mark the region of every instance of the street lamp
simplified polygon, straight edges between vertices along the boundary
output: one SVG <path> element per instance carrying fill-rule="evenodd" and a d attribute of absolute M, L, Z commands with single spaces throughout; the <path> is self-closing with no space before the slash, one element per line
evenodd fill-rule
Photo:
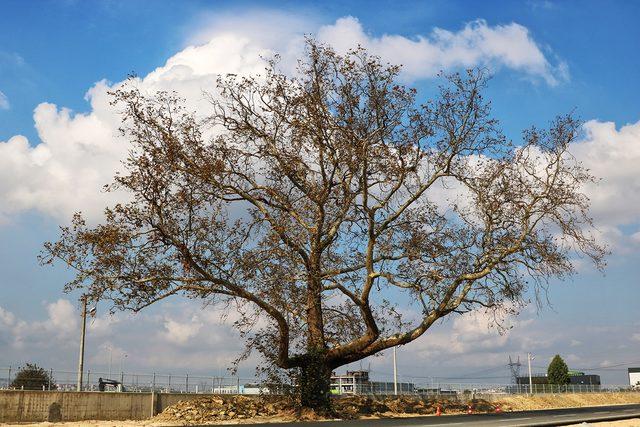
<path fill-rule="evenodd" d="M 529 393 L 532 394 L 533 394 L 533 387 L 532 376 L 531 365 L 531 361 L 535 359 L 535 355 L 534 357 L 530 352 L 528 354 L 527 352 L 528 359 L 528 363 L 529 383 Z"/>
<path fill-rule="evenodd" d="M 124 372 L 123 366 L 124 362 L 124 359 L 128 357 L 129 356 L 125 353 L 121 355 L 120 366 L 121 373 L 122 372 Z"/>
<path fill-rule="evenodd" d="M 127 356 L 126 352 L 125 354 L 124 352 L 122 355 L 121 353 L 120 364 L 120 368 L 121 372 L 120 381 L 121 384 L 124 384 L 124 372 L 123 368 L 124 360 Z"/>

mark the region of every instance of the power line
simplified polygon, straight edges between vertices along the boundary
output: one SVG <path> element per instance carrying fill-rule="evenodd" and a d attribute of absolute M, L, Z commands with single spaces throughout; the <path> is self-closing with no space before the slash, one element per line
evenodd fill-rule
<path fill-rule="evenodd" d="M 631 365 L 640 364 L 640 361 L 633 361 L 629 362 L 625 362 L 608 365 L 598 367 L 588 368 L 578 368 L 578 369 L 586 371 L 593 370 L 606 370 L 610 368 L 614 368 L 618 367 Z"/>
<path fill-rule="evenodd" d="M 626 369 L 614 369 L 622 366 L 635 365 L 640 364 L 640 361 L 631 361 L 629 362 L 623 362 L 607 365 L 596 367 L 588 367 L 590 368 L 579 367 L 573 368 L 573 370 L 586 371 L 612 370 L 620 370 L 624 371 Z M 532 366 L 540 369 L 545 369 L 548 367 L 542 366 Z"/>

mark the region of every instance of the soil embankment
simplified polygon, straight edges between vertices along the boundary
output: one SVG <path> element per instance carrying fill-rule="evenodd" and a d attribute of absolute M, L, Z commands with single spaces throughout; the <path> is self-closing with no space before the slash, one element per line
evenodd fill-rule
<path fill-rule="evenodd" d="M 422 399 L 407 396 L 399 397 L 374 398 L 359 396 L 338 398 L 334 401 L 336 412 L 335 417 L 341 419 L 403 417 L 426 415 L 435 415 L 439 405 L 442 415 L 466 413 L 472 404 L 472 411 L 476 413 L 502 411 L 517 411 L 622 404 L 640 403 L 640 393 L 597 393 L 579 394 L 548 394 L 531 396 L 521 395 L 492 396 L 490 400 L 479 399 L 474 401 L 435 399 Z M 83 421 L 77 422 L 21 424 L 22 427 L 33 426 L 103 427 L 124 426 L 130 427 L 145 426 L 181 426 L 193 424 L 248 424 L 262 422 L 283 422 L 299 420 L 317 420 L 324 419 L 311 412 L 296 410 L 294 403 L 290 400 L 275 396 L 247 396 L 224 395 L 204 397 L 187 401 L 181 401 L 165 409 L 162 413 L 151 419 L 136 421 Z M 638 419 L 616 422 L 591 424 L 601 426 L 640 427 Z"/>
<path fill-rule="evenodd" d="M 502 397 L 498 399 L 508 410 L 518 411 L 529 410 L 580 407 L 607 405 L 640 403 L 640 393 L 636 392 L 629 392 L 625 393 L 579 393 L 543 394 L 530 396 L 524 395 L 514 395 Z"/>
<path fill-rule="evenodd" d="M 334 400 L 335 418 L 342 419 L 400 417 L 427 415 L 435 415 L 439 405 L 442 415 L 465 413 L 470 410 L 475 413 L 578 407 L 618 404 L 640 403 L 640 393 L 597 393 L 579 394 L 550 394 L 530 396 L 522 395 L 505 395 L 491 400 L 477 399 L 468 401 L 428 398 L 422 399 L 410 396 L 373 398 L 362 396 L 354 396 L 338 398 Z M 272 396 L 257 397 L 239 396 L 217 396 L 176 403 L 161 413 L 153 421 L 179 422 L 184 424 L 240 421 L 244 423 L 252 422 L 307 420 L 326 419 L 309 411 L 300 411 L 296 409 L 293 401 Z"/>

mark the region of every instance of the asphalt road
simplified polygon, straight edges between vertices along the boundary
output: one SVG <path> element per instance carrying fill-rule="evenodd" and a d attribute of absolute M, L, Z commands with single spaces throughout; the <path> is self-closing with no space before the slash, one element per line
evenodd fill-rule
<path fill-rule="evenodd" d="M 351 420 L 340 421 L 277 423 L 271 423 L 251 424 L 251 427 L 309 427 L 313 426 L 330 427 L 378 427 L 427 426 L 433 427 L 438 426 L 453 426 L 457 425 L 472 426 L 512 427 L 519 426 L 560 426 L 585 422 L 604 421 L 640 417 L 640 404 L 561 409 L 511 412 L 496 414 L 458 415 L 417 417 L 388 419 Z"/>

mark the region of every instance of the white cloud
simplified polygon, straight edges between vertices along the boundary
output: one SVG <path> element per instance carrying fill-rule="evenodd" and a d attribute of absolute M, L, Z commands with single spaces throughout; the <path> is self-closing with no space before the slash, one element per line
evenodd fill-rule
<path fill-rule="evenodd" d="M 59 299 L 56 301 L 47 305 L 48 320 L 44 328 L 58 334 L 69 335 L 78 329 L 79 321 L 78 322 L 79 312 L 68 300 L 63 299 Z"/>
<path fill-rule="evenodd" d="M 15 317 L 12 313 L 1 307 L 0 308 L 0 324 L 2 324 L 3 328 L 7 328 L 11 327 L 14 323 L 15 321 Z"/>
<path fill-rule="evenodd" d="M 548 85 L 555 85 L 568 78 L 568 70 L 566 64 L 562 62 L 554 66 L 548 60 L 538 45 L 531 36 L 527 28 L 516 23 L 504 25 L 490 26 L 483 19 L 469 23 L 460 31 L 454 32 L 439 28 L 435 28 L 428 37 L 420 35 L 410 38 L 398 35 L 385 35 L 378 37 L 367 34 L 358 19 L 353 17 L 339 18 L 335 24 L 322 27 L 318 32 L 319 38 L 345 52 L 357 43 L 392 63 L 403 65 L 404 76 L 410 80 L 434 76 L 441 70 L 463 67 L 485 66 L 494 67 L 502 66 L 523 72 L 533 77 L 542 78 Z"/>
<path fill-rule="evenodd" d="M 0 200 L 0 218 L 29 209 L 35 209 L 58 218 L 67 218 L 75 211 L 82 210 L 92 217 L 98 215 L 108 203 L 115 201 L 114 195 L 105 194 L 101 190 L 118 168 L 127 148 L 124 144 L 118 143 L 114 135 L 115 128 L 111 127 L 101 119 L 98 112 L 82 115 L 72 115 L 68 110 L 44 103 L 36 108 L 34 116 L 39 135 L 43 142 L 35 147 L 31 146 L 25 137 L 19 135 L 0 143 Z"/>
<path fill-rule="evenodd" d="M 0 92 L 0 110 L 7 110 L 10 108 L 10 104 L 8 99 L 6 95 L 1 91 Z"/>
<path fill-rule="evenodd" d="M 144 313 L 136 314 L 118 312 L 112 316 L 107 313 L 100 314 L 96 319 L 88 319 L 86 339 L 86 368 L 94 372 L 105 372 L 111 359 L 112 369 L 119 372 L 121 360 L 126 364 L 126 369 L 141 372 L 171 372 L 174 368 L 182 373 L 209 372 L 214 368 L 216 376 L 219 368 L 231 367 L 231 362 L 243 351 L 244 343 L 229 323 L 234 319 L 225 320 L 224 310 L 209 306 L 204 308 L 197 302 L 183 301 L 179 303 L 164 303 Z M 0 359 L 0 367 L 11 364 L 20 365 L 26 362 L 34 362 L 56 369 L 70 369 L 77 360 L 78 342 L 80 331 L 80 308 L 67 299 L 60 299 L 46 304 L 42 317 L 31 320 L 26 320 L 0 306 L 0 345 L 3 350 Z M 242 372 L 250 378 L 258 356 L 254 355 L 247 363 L 252 365 Z"/>
<path fill-rule="evenodd" d="M 99 217 L 105 206 L 122 199 L 123 195 L 103 193 L 102 189 L 120 167 L 129 146 L 118 137 L 119 117 L 109 103 L 108 91 L 121 85 L 100 81 L 85 94 L 91 108 L 88 113 L 76 113 L 50 103 L 42 103 L 35 109 L 34 120 L 41 142 L 38 146 L 19 134 L 0 144 L 0 221 L 9 221 L 14 214 L 28 210 L 35 210 L 65 220 L 75 211 L 82 210 L 89 219 Z M 241 16 L 224 16 L 202 20 L 204 27 L 190 38 L 193 43 L 167 60 L 165 64 L 136 81 L 141 90 L 152 93 L 158 90 L 174 90 L 187 99 L 189 108 L 203 112 L 208 111 L 209 105 L 202 95 L 203 90 L 213 90 L 217 76 L 222 73 L 257 74 L 265 68 L 261 58 L 270 56 L 276 51 L 283 54 L 283 66 L 290 71 L 303 46 L 303 34 L 319 27 L 308 19 L 280 13 L 259 12 Z M 317 30 L 319 39 L 335 44 L 340 50 L 359 42 L 391 62 L 405 63 L 405 76 L 411 79 L 431 77 L 441 68 L 464 67 L 481 64 L 502 66 L 542 78 L 551 85 L 562 78 L 558 68 L 551 65 L 525 28 L 517 24 L 490 27 L 484 20 L 471 23 L 456 33 L 436 28 L 429 37 L 419 36 L 412 39 L 394 35 L 375 37 L 366 33 L 358 20 L 348 16 Z M 277 31 L 263 31 L 266 26 Z"/>
<path fill-rule="evenodd" d="M 19 350 L 26 348 L 39 348 L 46 347 L 54 342 L 59 342 L 68 339 L 78 330 L 79 314 L 75 307 L 67 299 L 59 299 L 54 302 L 45 305 L 47 316 L 46 320 L 37 320 L 29 322 L 19 318 L 4 308 L 0 306 L 0 342 L 4 342 L 7 346 Z"/>
<path fill-rule="evenodd" d="M 637 223 L 640 219 L 640 175 L 637 168 L 640 163 L 640 121 L 623 126 L 618 130 L 615 123 L 592 120 L 584 123 L 585 138 L 580 142 L 572 146 L 571 152 L 588 167 L 595 176 L 603 179 L 598 184 L 589 188 L 589 193 L 592 203 L 594 216 L 600 222 L 608 225 Z"/>
<path fill-rule="evenodd" d="M 628 349 L 618 351 L 618 360 L 630 360 L 637 352 L 640 339 L 633 327 L 566 328 L 564 324 L 538 318 L 531 309 L 517 318 L 506 319 L 513 329 L 501 335 L 491 325 L 493 317 L 482 310 L 455 317 L 431 329 L 423 337 L 397 350 L 402 378 L 414 375 L 423 383 L 425 376 L 454 377 L 450 382 L 459 382 L 462 374 L 483 370 L 468 380 L 505 383 L 509 381 L 508 356 L 525 355 L 529 350 L 537 354 L 535 365 L 541 365 L 557 353 L 565 356 L 575 368 L 608 364 L 600 347 L 580 347 L 580 353 L 575 352 L 576 341 L 588 342 L 595 334 L 600 334 L 606 348 L 623 341 L 631 345 Z M 86 339 L 86 368 L 94 374 L 106 373 L 111 359 L 112 372 L 120 372 L 121 362 L 126 372 L 218 375 L 225 372 L 244 347 L 244 342 L 231 325 L 236 314 L 232 309 L 229 319 L 224 320 L 224 309 L 208 306 L 204 307 L 196 301 L 164 302 L 140 314 L 117 313 L 112 317 L 104 313 L 94 323 L 102 322 L 102 326 L 88 329 Z M 47 368 L 72 371 L 77 359 L 79 331 L 79 307 L 69 300 L 61 299 L 47 304 L 41 318 L 26 320 L 0 306 L 0 345 L 3 350 L 0 359 L 0 367 L 35 362 Z M 390 351 L 380 357 L 373 357 L 339 370 L 365 368 L 371 363 L 375 378 L 383 377 L 382 373 L 391 371 Z M 260 358 L 255 354 L 241 366 L 241 377 L 250 379 Z M 60 325 L 65 321 L 73 324 L 67 327 Z"/>
<path fill-rule="evenodd" d="M 284 60 L 293 59 L 288 65 L 295 65 L 295 60 L 302 51 L 304 35 L 312 32 L 321 26 L 310 16 L 283 12 L 275 10 L 253 10 L 243 14 L 231 13 L 225 13 L 203 14 L 193 26 L 197 29 L 187 38 L 188 45 L 193 46 L 203 45 L 222 35 L 235 37 L 239 36 L 251 41 L 252 45 L 258 45 L 265 49 L 276 51 L 285 57 Z"/>
<path fill-rule="evenodd" d="M 622 126 L 618 131 L 614 122 L 603 122 L 592 120 L 584 124 L 585 137 L 571 146 L 571 151 L 595 177 L 600 179 L 597 184 L 587 186 L 586 192 L 591 201 L 591 212 L 598 228 L 599 238 L 610 245 L 617 253 L 629 253 L 640 247 L 640 233 L 627 231 L 640 226 L 640 175 L 637 170 L 640 163 L 640 121 Z"/>
<path fill-rule="evenodd" d="M 476 310 L 460 316 L 453 317 L 450 324 L 434 328 L 426 334 L 424 339 L 416 342 L 415 347 L 422 357 L 433 360 L 442 360 L 444 355 L 465 358 L 477 358 L 478 353 L 484 353 L 488 357 L 493 353 L 503 354 L 507 346 L 514 348 L 514 344 L 510 329 L 516 327 L 521 328 L 531 323 L 532 319 L 518 319 L 512 316 L 501 317 L 497 323 L 492 311 Z M 495 324 L 497 324 L 502 328 L 497 328 Z"/>
<path fill-rule="evenodd" d="M 169 318 L 164 321 L 164 332 L 163 337 L 169 341 L 176 344 L 184 344 L 198 334 L 203 325 L 195 316 L 190 321 L 182 322 Z"/>

